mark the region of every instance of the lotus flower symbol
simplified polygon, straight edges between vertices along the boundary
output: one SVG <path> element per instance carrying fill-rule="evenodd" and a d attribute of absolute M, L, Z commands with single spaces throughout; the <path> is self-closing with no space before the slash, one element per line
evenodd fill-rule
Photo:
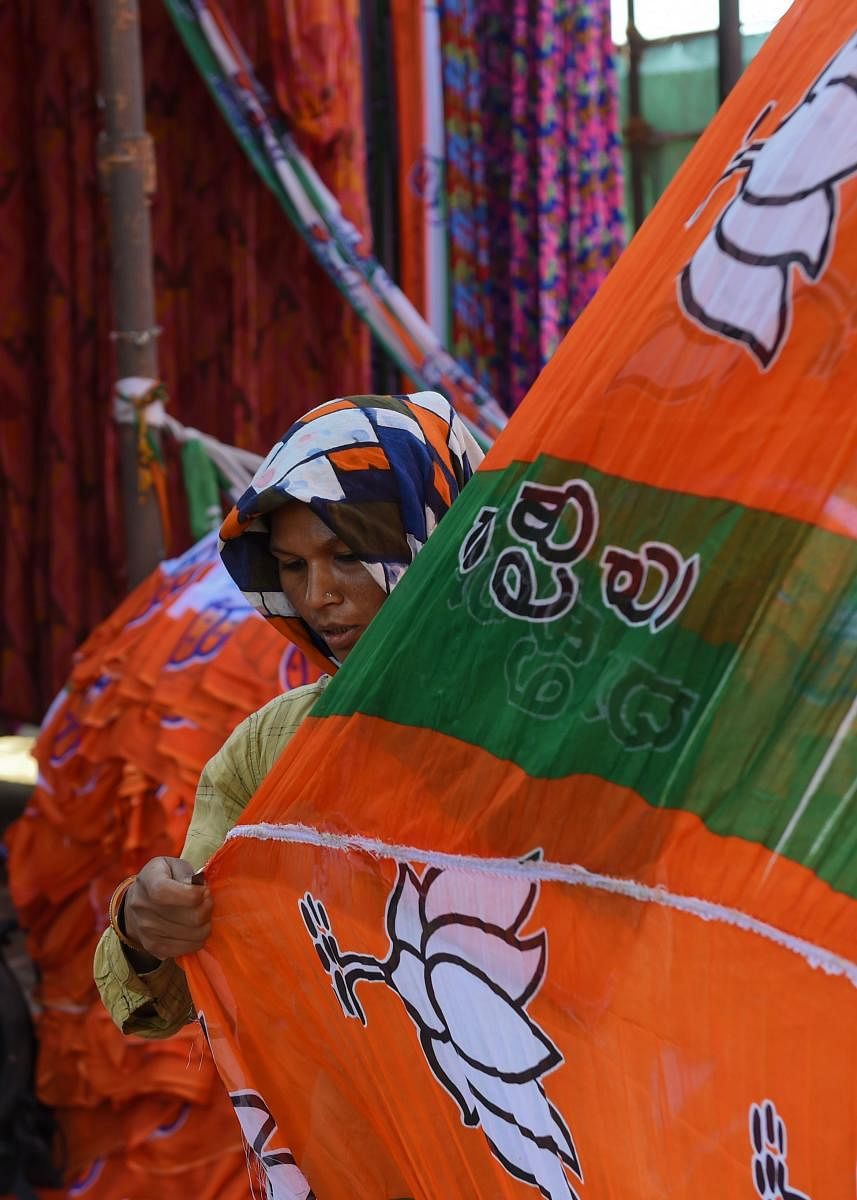
<path fill-rule="evenodd" d="M 857 143 L 853 134 L 857 103 L 852 82 L 857 64 L 857 41 L 852 34 L 811 85 L 798 105 L 785 116 L 766 140 L 755 135 L 774 107 L 767 105 L 717 183 L 743 172 L 739 189 L 722 210 L 712 228 L 678 278 L 678 299 L 686 315 L 697 325 L 724 338 L 744 344 L 764 371 L 773 364 L 790 334 L 796 276 L 801 275 L 807 284 L 818 284 L 830 263 L 840 217 L 840 186 L 857 173 Z"/>
<path fill-rule="evenodd" d="M 402 998 L 434 1077 L 457 1103 L 464 1125 L 481 1128 L 495 1157 L 512 1176 L 536 1188 L 549 1200 L 568 1200 L 577 1196 L 567 1172 L 583 1181 L 579 1159 L 567 1124 L 546 1096 L 540 1078 L 564 1062 L 559 1050 L 525 1010 L 544 979 L 547 957 L 546 931 L 522 936 L 519 930 L 535 905 L 539 885 L 521 876 L 489 876 L 480 872 L 427 868 L 420 877 L 409 865 L 401 865 L 385 914 L 390 946 L 386 960 L 340 950 L 324 905 L 308 893 L 300 903 L 301 914 L 345 1015 L 368 1023 L 355 989 L 360 981 L 383 982 Z"/>
<path fill-rule="evenodd" d="M 787 1161 L 787 1135 L 785 1123 L 771 1100 L 767 1099 L 758 1104 L 752 1104 L 749 1111 L 750 1137 L 753 1152 L 751 1164 L 754 1184 L 760 1200 L 810 1200 L 807 1196 L 790 1185 Z"/>

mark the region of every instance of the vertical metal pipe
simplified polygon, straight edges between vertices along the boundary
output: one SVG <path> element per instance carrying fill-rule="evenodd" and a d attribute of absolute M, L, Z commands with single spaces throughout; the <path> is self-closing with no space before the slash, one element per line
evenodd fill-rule
<path fill-rule="evenodd" d="M 739 79 L 743 69 L 739 8 L 739 0 L 719 0 L 718 53 L 718 71 L 719 97 L 721 104 Z"/>
<path fill-rule="evenodd" d="M 634 229 L 639 230 L 645 216 L 644 177 L 645 150 L 644 146 L 645 126 L 642 110 L 641 79 L 641 66 L 644 49 L 644 41 L 635 24 L 635 0 L 628 0 L 627 12 L 628 72 L 628 119 L 624 133 L 628 142 L 631 165 L 632 205 Z"/>
<path fill-rule="evenodd" d="M 158 372 L 149 201 L 155 187 L 155 162 L 152 142 L 145 129 L 145 117 L 138 0 L 95 0 L 94 7 L 105 123 L 99 142 L 99 175 L 106 195 L 109 215 L 113 325 L 118 377 L 141 376 L 157 380 Z M 164 556 L 163 532 L 156 496 L 152 488 L 143 496 L 138 487 L 137 435 L 133 426 L 123 424 L 119 430 L 128 581 L 132 588 L 153 569 Z"/>

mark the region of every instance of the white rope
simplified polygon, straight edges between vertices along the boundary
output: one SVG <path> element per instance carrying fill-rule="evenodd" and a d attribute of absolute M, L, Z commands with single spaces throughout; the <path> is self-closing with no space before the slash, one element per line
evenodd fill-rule
<path fill-rule="evenodd" d="M 263 458 L 254 452 L 227 444 L 193 427 L 186 426 L 168 412 L 159 399 L 153 399 L 145 405 L 146 420 L 148 424 L 167 433 L 179 444 L 194 440 L 201 444 L 206 454 L 228 483 L 231 496 L 235 500 L 245 491 Z M 114 394 L 114 419 L 121 424 L 135 424 L 138 418 L 138 408 L 135 403 L 156 385 L 157 381 L 140 377 L 127 377 L 116 382 Z"/>
<path fill-rule="evenodd" d="M 801 957 L 813 968 L 819 968 L 827 974 L 843 976 L 857 988 L 857 964 L 825 948 L 790 934 L 741 911 L 700 898 L 674 893 L 636 881 L 591 872 L 581 866 L 529 859 L 525 861 L 499 858 L 484 858 L 433 851 L 402 845 L 391 845 L 380 840 L 361 836 L 327 833 L 307 826 L 260 823 L 235 827 L 227 834 L 226 842 L 241 839 L 268 840 L 315 846 L 338 851 L 361 851 L 373 856 L 407 863 L 416 861 L 435 867 L 578 886 L 619 895 L 645 903 L 651 903 L 708 921 L 717 921 L 766 939 Z"/>

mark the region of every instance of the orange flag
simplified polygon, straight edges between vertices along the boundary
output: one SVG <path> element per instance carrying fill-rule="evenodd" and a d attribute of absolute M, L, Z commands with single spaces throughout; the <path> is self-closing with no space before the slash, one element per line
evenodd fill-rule
<path fill-rule="evenodd" d="M 857 355 L 857 2 L 799 0 L 784 19 L 463 494 L 330 687 L 208 869 L 216 907 L 208 948 L 186 964 L 214 1057 L 270 1197 L 374 1200 L 543 1196 L 551 1200 L 851 1200 L 857 1151 L 857 855 L 855 851 L 855 582 L 857 578 Z"/>

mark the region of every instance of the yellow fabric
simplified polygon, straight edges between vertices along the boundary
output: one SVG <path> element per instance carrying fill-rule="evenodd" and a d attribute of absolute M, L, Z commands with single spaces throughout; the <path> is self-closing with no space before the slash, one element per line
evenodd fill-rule
<path fill-rule="evenodd" d="M 203 866 L 221 844 L 330 679 L 326 675 L 318 681 L 279 696 L 241 723 L 203 770 L 197 790 L 193 814 L 181 856 L 197 868 Z M 94 961 L 94 978 L 104 1004 L 117 1026 L 126 1034 L 156 1038 L 170 1036 L 195 1016 L 184 973 L 177 964 L 169 959 L 154 971 L 139 976 L 133 969 L 116 934 L 108 927 L 97 944 Z"/>

